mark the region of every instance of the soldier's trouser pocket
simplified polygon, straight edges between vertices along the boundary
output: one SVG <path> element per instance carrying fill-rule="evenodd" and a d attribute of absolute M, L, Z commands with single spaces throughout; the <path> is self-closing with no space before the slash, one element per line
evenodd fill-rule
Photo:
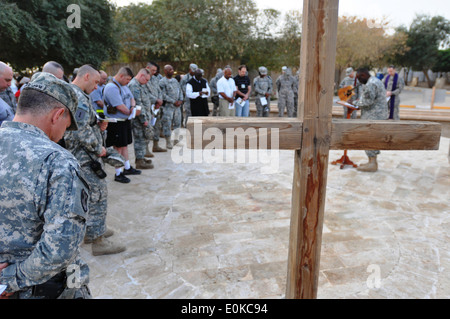
<path fill-rule="evenodd" d="M 32 287 L 32 295 L 34 298 L 53 299 L 57 299 L 62 293 L 65 290 L 66 286 L 67 277 L 65 271 L 64 271 L 59 274 L 55 276 L 45 283 L 38 285 Z"/>

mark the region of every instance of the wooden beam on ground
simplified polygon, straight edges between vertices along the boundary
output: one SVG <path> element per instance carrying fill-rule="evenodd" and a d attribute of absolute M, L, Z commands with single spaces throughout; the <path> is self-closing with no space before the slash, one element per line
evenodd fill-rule
<path fill-rule="evenodd" d="M 187 128 L 188 133 L 187 140 L 188 147 L 195 149 L 203 149 L 212 148 L 216 145 L 215 149 L 246 149 L 299 150 L 301 146 L 303 124 L 299 119 L 287 118 L 259 118 L 189 117 Z M 441 125 L 433 122 L 394 121 L 347 120 L 334 119 L 331 126 L 331 138 L 329 146 L 330 150 L 438 150 L 441 136 Z"/>

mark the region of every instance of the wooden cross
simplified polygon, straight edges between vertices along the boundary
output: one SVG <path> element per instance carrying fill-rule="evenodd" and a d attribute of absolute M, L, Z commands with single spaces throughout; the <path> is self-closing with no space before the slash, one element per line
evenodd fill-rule
<path fill-rule="evenodd" d="M 299 88 L 299 97 L 298 118 L 226 118 L 198 117 L 189 119 L 187 137 L 191 139 L 189 147 L 196 149 L 204 149 L 211 143 L 211 139 L 204 138 L 203 133 L 211 127 L 223 133 L 223 145 L 227 148 L 254 148 L 254 138 L 248 131 L 257 132 L 257 139 L 268 139 L 267 149 L 271 149 L 271 136 L 274 127 L 279 134 L 279 150 L 295 150 L 295 163 L 292 196 L 292 203 L 286 299 L 313 299 L 317 298 L 320 259 L 329 155 L 330 149 L 335 150 L 438 150 L 441 132 L 440 124 L 428 122 L 347 120 L 332 120 L 332 111 L 336 50 L 339 0 L 304 0 L 302 44 L 301 49 L 301 80 Z M 245 140 L 245 145 L 232 144 L 237 137 Z M 232 136 L 226 135 L 228 129 L 233 131 Z M 201 131 L 197 128 L 201 122 Z"/>

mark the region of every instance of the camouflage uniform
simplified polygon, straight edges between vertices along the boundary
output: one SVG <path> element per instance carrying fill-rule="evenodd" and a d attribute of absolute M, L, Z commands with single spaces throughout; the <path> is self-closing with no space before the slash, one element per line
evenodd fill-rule
<path fill-rule="evenodd" d="M 278 93 L 278 99 L 279 117 L 284 117 L 285 108 L 287 108 L 287 113 L 288 117 L 294 117 L 295 108 L 294 107 L 294 93 L 297 89 L 295 83 L 296 83 L 295 78 L 291 75 L 287 74 L 283 74 L 278 78 L 276 82 Z"/>
<path fill-rule="evenodd" d="M 66 143 L 66 147 L 77 159 L 81 166 L 82 171 L 91 189 L 89 204 L 89 215 L 87 224 L 86 237 L 89 240 L 93 240 L 103 235 L 106 231 L 107 197 L 108 193 L 106 180 L 98 177 L 90 167 L 92 159 L 98 161 L 103 167 L 103 161 L 97 156 L 102 153 L 103 143 L 103 136 L 97 121 L 96 112 L 93 107 L 90 97 L 76 85 L 71 85 L 78 97 L 78 104 L 77 123 L 80 130 L 74 131 L 66 132 L 64 138 Z"/>
<path fill-rule="evenodd" d="M 213 104 L 214 105 L 213 110 L 213 116 L 218 116 L 219 112 L 219 97 L 217 87 L 217 81 L 223 76 L 223 72 L 219 71 L 213 79 L 212 78 L 209 85 L 211 89 L 211 101 Z"/>
<path fill-rule="evenodd" d="M 181 112 L 180 107 L 177 107 L 173 104 L 177 101 L 183 101 L 184 97 L 180 83 L 174 78 L 169 79 L 165 76 L 159 83 L 163 95 L 163 99 L 165 103 L 163 110 L 162 124 L 164 135 L 166 138 L 171 136 L 172 119 L 173 121 L 173 126 L 174 130 L 181 128 Z"/>
<path fill-rule="evenodd" d="M 151 126 L 152 115 L 151 106 L 151 102 L 146 85 L 140 84 L 138 80 L 135 78 L 130 81 L 128 85 L 136 101 L 136 105 L 142 107 L 141 114 L 132 120 L 131 124 L 132 128 L 134 145 L 135 155 L 136 160 L 145 159 L 148 144 L 151 140 L 153 136 L 153 130 Z M 148 126 L 143 125 L 147 122 Z"/>
<path fill-rule="evenodd" d="M 398 78 L 396 90 L 394 91 L 392 90 L 394 81 L 394 76 L 390 76 L 386 87 L 385 82 L 387 78 L 387 75 L 382 81 L 383 85 L 385 85 L 386 89 L 386 91 L 392 91 L 392 96 L 391 98 L 395 96 L 394 110 L 393 115 L 393 119 L 396 120 L 400 120 L 399 112 L 400 100 L 400 94 L 404 88 L 405 84 L 404 79 L 399 76 Z M 390 102 L 391 101 L 387 102 L 388 108 L 389 111 L 390 109 Z"/>
<path fill-rule="evenodd" d="M 357 77 L 351 78 L 350 76 L 346 76 L 348 77 L 345 77 L 341 83 L 340 82 L 339 89 L 341 89 L 350 86 L 356 87 L 356 88 L 353 92 L 356 94 L 347 101 L 351 104 L 355 103 L 360 97 L 361 93 L 361 89 L 360 82 L 355 78 Z M 344 116 L 343 116 L 346 120 L 348 112 L 348 108 L 344 106 L 343 105 L 344 112 Z M 357 113 L 358 112 L 354 111 L 351 116 L 352 120 L 357 118 Z"/>
<path fill-rule="evenodd" d="M 180 80 L 180 85 L 182 89 L 184 98 L 184 103 L 182 107 L 181 108 L 181 114 L 183 111 L 182 109 L 184 108 L 186 114 L 183 120 L 183 123 L 185 127 L 187 124 L 188 118 L 192 115 L 191 110 L 190 100 L 186 95 L 186 89 L 187 83 L 195 76 L 193 76 L 189 73 L 188 73 Z M 182 114 L 182 118 L 183 116 L 183 114 Z"/>
<path fill-rule="evenodd" d="M 15 96 L 11 88 L 9 86 L 5 91 L 1 92 L 0 93 L 0 98 L 4 101 L 10 106 L 14 113 L 15 115 L 17 108 L 17 101 Z"/>
<path fill-rule="evenodd" d="M 299 70 L 294 78 L 295 80 L 295 86 L 296 88 L 294 92 L 294 117 L 297 117 L 298 113 L 298 90 L 300 82 L 300 70 Z"/>
<path fill-rule="evenodd" d="M 5 121 L 12 121 L 14 118 L 14 112 L 8 104 L 0 98 L 0 125 Z"/>
<path fill-rule="evenodd" d="M 0 192 L 2 200 L 0 202 L 0 263 L 8 263 L 8 267 L 0 271 L 0 283 L 8 286 L 6 293 L 16 293 L 12 298 L 25 299 L 29 298 L 42 299 L 38 292 L 33 293 L 33 287 L 46 283 L 56 275 L 68 272 L 68 267 L 78 270 L 77 287 L 67 287 L 59 298 L 69 298 L 78 297 L 91 298 L 87 285 L 89 278 L 89 267 L 81 260 L 79 248 L 84 238 L 88 209 L 89 187 L 83 179 L 78 162 L 72 154 L 50 140 L 44 132 L 33 125 L 16 122 L 4 122 L 0 131 L 0 149 L 9 151 L 0 153 Z M 56 98 L 69 109 L 73 121 L 76 110 L 76 96 L 68 84 L 46 75 L 47 81 L 37 81 L 35 89 Z M 75 122 L 68 129 L 78 129 Z M 72 276 L 68 273 L 67 283 Z"/>
<path fill-rule="evenodd" d="M 256 96 L 256 100 L 255 102 L 257 110 L 257 117 L 268 117 L 270 113 L 270 97 L 266 99 L 268 103 L 266 106 L 262 106 L 260 98 L 265 97 L 266 92 L 272 94 L 273 86 L 273 82 L 270 76 L 266 75 L 264 78 L 259 76 L 254 79 L 254 83 L 253 85 Z"/>
<path fill-rule="evenodd" d="M 163 101 L 163 97 L 161 89 L 159 85 L 160 80 L 156 75 L 151 77 L 150 81 L 146 84 L 147 94 L 150 99 L 151 105 L 155 105 L 155 104 L 158 99 Z M 157 115 L 156 118 L 156 122 L 153 128 L 153 141 L 159 141 L 161 131 L 162 127 L 162 108 L 160 108 L 160 110 Z"/>
<path fill-rule="evenodd" d="M 360 107 L 361 111 L 361 119 L 372 120 L 387 120 L 389 115 L 386 103 L 386 91 L 382 82 L 378 78 L 371 76 L 362 91 L 359 101 L 355 104 Z M 380 151 L 366 151 L 367 157 L 374 157 L 380 153 Z"/>

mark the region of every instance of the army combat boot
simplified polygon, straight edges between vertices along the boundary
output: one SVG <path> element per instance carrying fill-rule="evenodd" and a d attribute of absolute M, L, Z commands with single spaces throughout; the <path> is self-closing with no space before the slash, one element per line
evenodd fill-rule
<path fill-rule="evenodd" d="M 126 247 L 118 245 L 115 244 L 108 239 L 107 239 L 103 236 L 99 237 L 93 241 L 92 246 L 92 252 L 93 256 L 107 255 L 116 254 L 126 251 Z"/>
<path fill-rule="evenodd" d="M 369 161 L 367 164 L 363 164 L 358 167 L 357 169 L 358 171 L 367 172 L 376 172 L 378 169 L 377 156 L 373 156 L 375 157 L 369 157 Z"/>
<path fill-rule="evenodd" d="M 154 154 L 151 153 L 148 145 L 147 144 L 145 158 L 154 158 Z"/>
<path fill-rule="evenodd" d="M 170 137 L 166 137 L 166 148 L 169 149 L 173 149 L 173 146 L 171 142 L 171 137 L 169 136 Z"/>
<path fill-rule="evenodd" d="M 152 164 L 148 162 L 144 159 L 136 159 L 135 164 L 136 162 L 136 169 L 152 169 L 154 168 L 153 164 Z"/>
<path fill-rule="evenodd" d="M 157 141 L 153 141 L 153 147 L 152 151 L 155 152 L 167 152 L 167 150 L 160 147 L 159 146 L 158 144 L 160 143 Z"/>
<path fill-rule="evenodd" d="M 179 135 L 180 134 L 176 132 L 175 135 L 173 146 L 174 144 L 174 146 L 180 143 L 182 139 L 183 138 Z"/>
<path fill-rule="evenodd" d="M 108 238 L 113 236 L 114 235 L 114 231 L 108 228 L 107 228 L 106 232 L 103 235 L 104 238 Z M 86 236 L 84 239 L 84 243 L 87 244 L 92 244 L 94 240 L 88 239 Z"/>

